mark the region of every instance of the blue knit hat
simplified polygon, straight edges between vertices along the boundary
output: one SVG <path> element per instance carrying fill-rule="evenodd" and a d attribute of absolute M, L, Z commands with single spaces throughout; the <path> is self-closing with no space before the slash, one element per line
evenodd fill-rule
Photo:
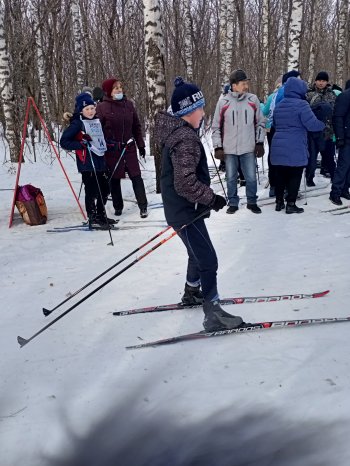
<path fill-rule="evenodd" d="M 95 103 L 92 97 L 89 93 L 80 93 L 76 98 L 76 111 L 80 112 L 79 113 L 87 106 L 94 105 L 95 107 Z"/>
<path fill-rule="evenodd" d="M 171 102 L 172 111 L 174 116 L 180 117 L 188 114 L 205 105 L 205 100 L 202 91 L 194 84 L 184 82 L 183 77 L 177 77 L 174 81 L 175 88 L 172 95 Z"/>

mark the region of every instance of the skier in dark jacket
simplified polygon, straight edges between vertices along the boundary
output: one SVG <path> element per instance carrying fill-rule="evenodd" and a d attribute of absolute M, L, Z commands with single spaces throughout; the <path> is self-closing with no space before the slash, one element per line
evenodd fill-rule
<path fill-rule="evenodd" d="M 141 157 L 145 158 L 146 153 L 145 149 L 145 145 L 138 116 L 132 102 L 128 100 L 123 92 L 122 84 L 119 79 L 115 78 L 106 79 L 102 84 L 102 88 L 105 94 L 103 101 L 98 103 L 97 108 L 97 115 L 101 121 L 102 126 L 107 145 L 107 151 L 105 155 L 108 169 L 111 177 L 110 181 L 111 193 L 116 216 L 122 215 L 123 205 L 123 201 L 121 187 L 121 180 L 127 173 L 132 182 L 134 192 L 140 211 L 141 218 L 147 217 L 147 200 L 143 181 L 137 156 L 137 145 Z M 125 144 L 132 138 L 132 143 L 127 145 Z M 124 152 L 122 160 L 121 155 Z"/>
<path fill-rule="evenodd" d="M 305 210 L 296 206 L 295 204 L 302 175 L 303 169 L 308 164 L 308 154 L 307 131 L 322 131 L 326 125 L 316 118 L 305 98 L 307 87 L 305 82 L 295 77 L 290 77 L 286 83 L 284 89 L 284 99 L 276 106 L 273 116 L 275 130 L 275 134 L 272 140 L 271 155 L 271 163 L 275 166 L 276 180 L 276 211 L 280 211 L 285 208 L 284 201 L 284 192 L 287 188 L 287 205 L 286 214 L 301 213 Z"/>
<path fill-rule="evenodd" d="M 336 145 L 339 150 L 338 155 L 338 161 L 332 184 L 332 187 L 329 200 L 337 205 L 342 205 L 341 197 L 350 200 L 349 188 L 350 186 L 350 89 L 346 88 L 344 92 L 339 95 L 336 99 L 333 116 L 333 126 L 336 138 Z"/>
<path fill-rule="evenodd" d="M 162 147 L 162 161 L 161 190 L 167 223 L 179 231 L 179 235 L 187 249 L 188 255 L 188 264 L 185 288 L 185 293 L 182 299 L 184 304 L 197 304 L 203 302 L 205 317 L 203 324 L 206 331 L 212 331 L 235 328 L 243 324 L 241 317 L 234 316 L 225 312 L 220 305 L 217 287 L 217 270 L 218 266 L 216 254 L 205 225 L 204 218 L 209 216 L 209 209 L 219 210 L 226 206 L 226 200 L 221 196 L 215 194 L 210 187 L 210 178 L 205 151 L 197 132 L 204 115 L 203 107 L 205 102 L 202 92 L 196 85 L 184 82 L 182 78 L 176 78 L 174 90 L 171 101 L 172 114 L 161 112 L 156 117 L 156 133 Z M 185 229 L 179 230 L 183 225 L 187 225 Z"/>
<path fill-rule="evenodd" d="M 62 148 L 68 150 L 74 150 L 76 153 L 76 161 L 78 170 L 82 175 L 82 179 L 85 190 L 85 205 L 90 224 L 97 223 L 101 225 L 106 225 L 115 221 L 106 218 L 105 206 L 109 192 L 109 188 L 104 156 L 106 146 L 100 122 L 96 117 L 96 112 L 95 103 L 89 93 L 81 93 L 76 98 L 75 112 L 70 120 L 70 124 L 63 133 L 60 142 Z"/>

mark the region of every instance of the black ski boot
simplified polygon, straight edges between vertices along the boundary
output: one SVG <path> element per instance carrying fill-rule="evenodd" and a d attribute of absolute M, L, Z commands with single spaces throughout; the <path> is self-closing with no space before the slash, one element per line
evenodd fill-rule
<path fill-rule="evenodd" d="M 286 214 L 289 214 L 298 213 L 296 214 L 303 213 L 305 209 L 297 207 L 295 203 L 292 203 L 288 202 L 286 208 Z"/>
<path fill-rule="evenodd" d="M 200 286 L 194 287 L 191 286 L 186 283 L 185 286 L 184 294 L 181 300 L 184 305 L 198 305 L 203 303 L 203 297 L 202 292 L 200 288 Z"/>
<path fill-rule="evenodd" d="M 206 332 L 213 332 L 223 330 L 234 329 L 240 327 L 244 324 L 243 319 L 239 316 L 235 316 L 230 314 L 226 312 L 221 308 L 219 300 L 215 301 L 204 301 L 203 306 L 205 317 L 203 322 L 203 326 Z"/>

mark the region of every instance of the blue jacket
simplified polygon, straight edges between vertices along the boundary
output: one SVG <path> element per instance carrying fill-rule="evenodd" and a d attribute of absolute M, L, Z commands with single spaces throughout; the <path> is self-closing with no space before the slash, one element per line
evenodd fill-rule
<path fill-rule="evenodd" d="M 322 131 L 325 127 L 324 123 L 318 120 L 315 116 L 305 98 L 307 87 L 306 83 L 298 78 L 293 77 L 288 79 L 284 87 L 284 98 L 276 107 L 274 111 L 274 125 L 276 132 L 272 140 L 271 155 L 271 161 L 272 165 L 294 166 L 306 166 L 308 162 L 308 148 L 307 131 L 311 132 Z"/>
<path fill-rule="evenodd" d="M 80 173 L 88 171 L 93 172 L 93 166 L 91 162 L 90 154 L 86 148 L 81 142 L 84 131 L 84 126 L 79 113 L 74 113 L 71 119 L 70 124 L 64 131 L 60 140 L 60 144 L 63 149 L 76 152 L 76 161 L 78 170 Z M 93 151 L 91 154 L 96 171 L 106 171 L 105 157 L 96 155 Z"/>

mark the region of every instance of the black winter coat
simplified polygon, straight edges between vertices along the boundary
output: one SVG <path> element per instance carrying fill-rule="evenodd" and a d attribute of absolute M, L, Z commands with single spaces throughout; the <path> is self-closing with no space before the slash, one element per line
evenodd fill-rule
<path fill-rule="evenodd" d="M 336 98 L 334 110 L 333 115 L 333 126 L 335 135 L 337 139 L 341 139 L 345 140 L 348 145 L 350 142 L 350 89 L 347 89 Z"/>

